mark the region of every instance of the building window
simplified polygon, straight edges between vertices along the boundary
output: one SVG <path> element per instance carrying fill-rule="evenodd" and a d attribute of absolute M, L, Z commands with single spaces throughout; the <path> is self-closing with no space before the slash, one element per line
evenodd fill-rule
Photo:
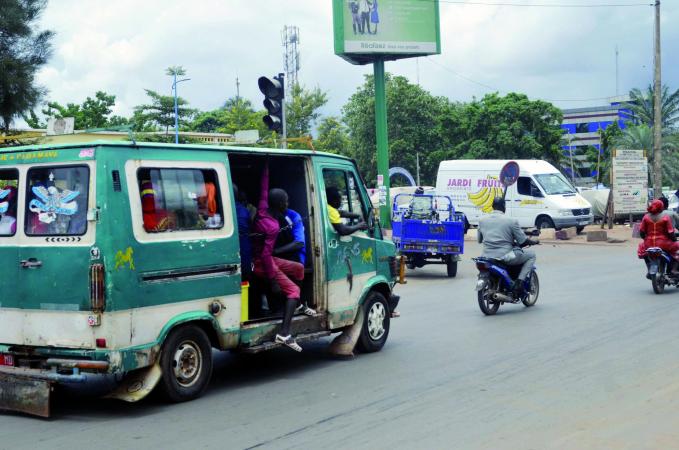
<path fill-rule="evenodd" d="M 580 123 L 576 124 L 576 133 L 588 133 L 589 131 L 589 123 Z"/>

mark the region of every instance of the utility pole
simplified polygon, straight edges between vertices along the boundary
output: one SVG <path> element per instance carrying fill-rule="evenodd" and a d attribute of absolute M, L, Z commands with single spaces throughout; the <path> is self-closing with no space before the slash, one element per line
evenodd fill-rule
<path fill-rule="evenodd" d="M 237 93 L 236 97 L 238 104 L 240 101 L 240 82 L 238 76 L 236 78 L 236 83 Z"/>
<path fill-rule="evenodd" d="M 615 86 L 616 98 L 619 94 L 619 54 L 618 47 L 616 44 L 615 51 L 615 70 L 616 82 Z"/>
<path fill-rule="evenodd" d="M 662 88 L 661 81 L 661 58 L 660 35 L 660 0 L 655 0 L 655 34 L 654 83 L 654 110 L 653 133 L 654 142 L 653 165 L 654 175 L 653 180 L 654 196 L 657 200 L 662 194 L 662 166 L 661 143 L 662 120 L 661 113 L 661 92 Z"/>

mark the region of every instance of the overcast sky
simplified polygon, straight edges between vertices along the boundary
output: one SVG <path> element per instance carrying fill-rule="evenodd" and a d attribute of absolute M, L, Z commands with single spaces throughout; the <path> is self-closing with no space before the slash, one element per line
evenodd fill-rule
<path fill-rule="evenodd" d="M 129 115 L 135 105 L 147 102 L 144 87 L 170 95 L 171 79 L 163 73 L 168 66 L 182 65 L 192 80 L 179 84 L 179 94 L 200 110 L 214 109 L 236 94 L 236 76 L 241 80 L 241 94 L 259 107 L 261 100 L 256 81 L 258 77 L 283 71 L 282 26 L 294 25 L 300 28 L 301 70 L 299 80 L 308 87 L 318 86 L 329 93 L 329 102 L 323 113 L 338 116 L 342 106 L 363 80 L 363 74 L 372 72 L 372 66 L 354 66 L 333 54 L 331 0 L 50 0 L 42 18 L 42 27 L 55 31 L 53 58 L 38 74 L 38 81 L 49 89 L 49 100 L 79 103 L 99 90 L 117 95 L 116 114 Z M 615 47 L 619 48 L 619 92 L 624 93 L 635 87 L 646 87 L 652 80 L 653 8 L 649 6 L 593 8 L 559 8 L 461 5 L 440 0 L 442 55 L 386 63 L 387 71 L 409 78 L 434 94 L 465 102 L 495 90 L 524 92 L 532 98 L 551 100 L 559 107 L 579 107 L 595 105 L 603 100 L 565 101 L 575 99 L 593 99 L 615 95 Z M 679 0 L 662 1 L 663 82 L 674 89 L 679 86 Z M 651 0 L 505 0 L 515 4 L 651 3 Z"/>

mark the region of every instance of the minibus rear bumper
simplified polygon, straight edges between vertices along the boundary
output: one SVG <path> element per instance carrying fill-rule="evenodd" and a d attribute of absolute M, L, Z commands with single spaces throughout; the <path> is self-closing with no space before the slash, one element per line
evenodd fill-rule
<path fill-rule="evenodd" d="M 86 381 L 87 377 L 81 370 L 106 372 L 109 366 L 109 362 L 101 361 L 79 360 L 50 358 L 44 363 L 48 368 L 38 368 L 20 367 L 0 365 L 0 410 L 16 412 L 44 417 L 50 417 L 50 402 L 53 385 L 57 383 L 81 383 Z"/>

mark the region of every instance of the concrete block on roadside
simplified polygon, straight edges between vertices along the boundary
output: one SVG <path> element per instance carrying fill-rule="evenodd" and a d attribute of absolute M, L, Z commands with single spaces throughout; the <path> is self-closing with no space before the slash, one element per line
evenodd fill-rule
<path fill-rule="evenodd" d="M 588 231 L 587 234 L 587 242 L 599 242 L 604 241 L 605 243 L 608 239 L 608 235 L 606 231 L 604 230 L 596 230 L 594 231 Z"/>
<path fill-rule="evenodd" d="M 556 239 L 556 230 L 552 228 L 542 228 L 540 231 L 539 239 L 544 240 L 552 240 Z"/>
<path fill-rule="evenodd" d="M 563 230 L 559 230 L 555 232 L 555 238 L 558 240 L 568 240 L 571 238 L 568 234 L 566 230 L 565 229 Z"/>
<path fill-rule="evenodd" d="M 562 230 L 563 231 L 565 231 L 568 237 L 568 239 L 571 239 L 577 236 L 577 231 L 576 227 L 570 227 Z"/>

